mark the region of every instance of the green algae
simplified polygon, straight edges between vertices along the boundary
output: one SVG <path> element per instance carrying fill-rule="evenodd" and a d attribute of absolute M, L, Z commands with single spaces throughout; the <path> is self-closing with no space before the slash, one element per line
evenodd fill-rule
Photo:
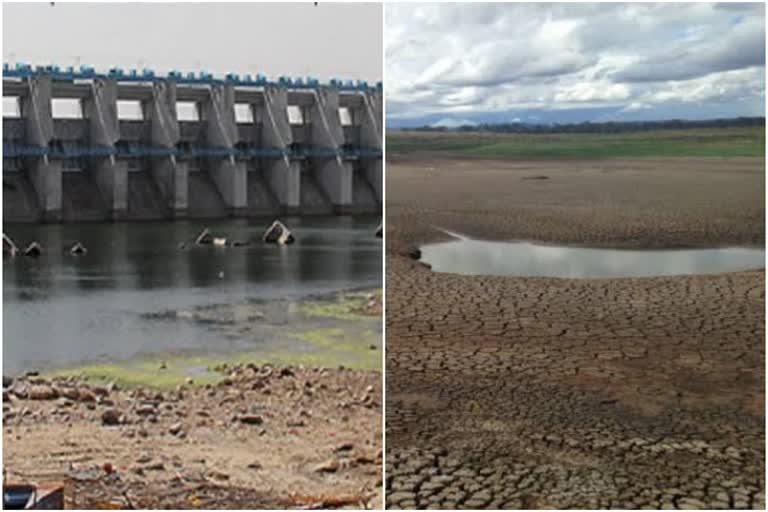
<path fill-rule="evenodd" d="M 381 371 L 382 364 L 380 347 L 382 335 L 372 330 L 355 331 L 338 327 L 331 327 L 297 332 L 289 335 L 299 344 L 282 345 L 269 349 L 243 351 L 226 354 L 212 354 L 204 356 L 196 356 L 168 353 L 143 356 L 119 362 L 92 364 L 50 371 L 44 375 L 49 378 L 75 376 L 102 383 L 113 382 L 122 387 L 143 387 L 161 390 L 172 389 L 179 385 L 199 385 L 214 384 L 225 377 L 213 369 L 225 365 L 229 366 L 250 363 L 261 365 L 268 364 L 279 366 L 300 366 L 326 368 L 335 368 L 341 366 L 354 369 Z"/>
<path fill-rule="evenodd" d="M 371 319 L 372 315 L 366 314 L 362 312 L 368 303 L 370 294 L 380 299 L 383 292 L 379 289 L 371 292 L 364 292 L 348 293 L 340 295 L 336 301 L 309 301 L 302 304 L 301 311 L 308 316 L 340 319 L 341 320 L 358 320 Z"/>

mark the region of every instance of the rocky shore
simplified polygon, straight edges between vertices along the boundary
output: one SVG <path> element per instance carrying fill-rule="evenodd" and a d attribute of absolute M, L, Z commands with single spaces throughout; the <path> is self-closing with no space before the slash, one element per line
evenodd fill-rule
<path fill-rule="evenodd" d="M 113 383 L 99 383 L 75 376 L 46 378 L 33 374 L 3 380 L 4 470 L 8 481 L 65 481 L 68 508 L 246 508 L 380 508 L 382 501 L 381 373 L 372 371 L 244 364 L 215 367 L 221 377 L 216 384 L 196 384 L 193 378 L 171 389 L 120 386 Z"/>

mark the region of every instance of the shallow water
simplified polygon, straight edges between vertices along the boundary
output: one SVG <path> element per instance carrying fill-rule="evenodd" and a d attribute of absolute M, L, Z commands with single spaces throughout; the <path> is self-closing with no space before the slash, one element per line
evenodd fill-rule
<path fill-rule="evenodd" d="M 125 359 L 139 354 L 192 349 L 217 352 L 253 348 L 254 332 L 240 340 L 237 336 L 224 337 L 209 325 L 192 322 L 173 322 L 151 317 L 155 313 L 247 301 L 299 300 L 308 296 L 355 288 L 380 288 L 382 280 L 381 240 L 374 236 L 379 217 L 285 218 L 296 237 L 296 243 L 285 247 L 257 243 L 248 247 L 193 246 L 183 251 L 178 245 L 191 240 L 207 225 L 214 235 L 239 240 L 258 238 L 273 219 L 135 223 L 4 226 L 5 232 L 21 245 L 37 239 L 46 252 L 38 259 L 19 257 L 3 263 L 3 371 L 11 373 L 32 367 L 63 366 L 89 361 Z M 85 256 L 70 256 L 64 249 L 79 239 L 89 250 Z"/>
<path fill-rule="evenodd" d="M 734 247 L 695 249 L 640 250 L 589 248 L 538 244 L 524 241 L 504 242 L 459 239 L 453 241 L 422 246 L 422 261 L 430 265 L 434 271 L 470 275 L 492 275 L 576 278 L 604 278 L 660 276 L 719 273 L 764 268 L 765 252 L 763 248 Z"/>

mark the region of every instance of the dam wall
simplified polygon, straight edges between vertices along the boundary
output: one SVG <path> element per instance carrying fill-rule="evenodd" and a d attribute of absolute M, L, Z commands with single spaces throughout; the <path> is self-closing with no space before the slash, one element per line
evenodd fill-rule
<path fill-rule="evenodd" d="M 7 222 L 56 222 L 241 217 L 290 214 L 307 215 L 374 213 L 382 212 L 382 88 L 364 83 L 333 80 L 323 85 L 313 78 L 268 80 L 264 76 L 233 75 L 218 79 L 205 72 L 184 75 L 173 71 L 162 77 L 149 70 L 124 72 L 116 67 L 103 74 L 88 67 L 62 69 L 55 66 L 35 67 L 21 64 L 3 66 L 3 214 Z"/>

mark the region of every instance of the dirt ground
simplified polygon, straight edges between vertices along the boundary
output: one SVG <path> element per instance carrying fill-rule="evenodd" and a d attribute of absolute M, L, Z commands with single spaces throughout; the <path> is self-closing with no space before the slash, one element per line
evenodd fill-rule
<path fill-rule="evenodd" d="M 435 273 L 405 255 L 415 246 L 447 237 L 436 227 L 486 239 L 527 239 L 599 246 L 646 247 L 764 244 L 764 159 L 674 159 L 509 162 L 469 160 L 387 162 L 386 366 L 386 500 L 388 508 L 764 508 L 764 450 L 765 272 L 759 271 L 712 275 L 614 279 L 567 279 L 466 276 Z"/>
<path fill-rule="evenodd" d="M 294 508 L 381 508 L 382 498 L 381 475 L 381 373 L 343 369 L 311 369 L 244 364 L 217 369 L 228 375 L 218 383 L 198 386 L 192 381 L 173 390 L 160 391 L 139 387 L 127 389 L 99 386 L 70 376 L 48 380 L 33 376 L 17 379 L 3 393 L 3 451 L 5 475 L 8 481 L 65 480 L 67 508 L 225 509 Z"/>

